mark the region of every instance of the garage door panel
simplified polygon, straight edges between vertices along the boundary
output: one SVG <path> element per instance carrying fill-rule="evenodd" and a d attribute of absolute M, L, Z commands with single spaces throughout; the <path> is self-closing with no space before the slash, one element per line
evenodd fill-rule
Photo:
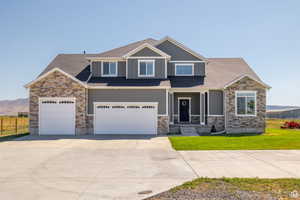
<path fill-rule="evenodd" d="M 97 106 L 95 108 L 95 122 L 94 120 L 95 128 L 95 134 L 156 134 L 157 124 L 157 104 L 148 104 L 140 105 L 116 103 L 114 104 L 108 104 Z"/>
<path fill-rule="evenodd" d="M 39 115 L 39 135 L 75 135 L 75 98 L 40 98 Z"/>

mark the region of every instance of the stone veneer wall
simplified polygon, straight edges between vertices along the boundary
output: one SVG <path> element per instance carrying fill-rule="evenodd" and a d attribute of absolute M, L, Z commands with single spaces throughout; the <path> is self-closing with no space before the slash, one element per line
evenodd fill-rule
<path fill-rule="evenodd" d="M 224 116 L 208 116 L 207 121 L 207 125 L 210 129 L 210 131 L 213 125 L 214 125 L 216 129 L 216 131 L 221 131 L 225 130 L 225 121 Z"/>
<path fill-rule="evenodd" d="M 167 116 L 158 116 L 158 134 L 160 135 L 169 133 L 169 117 Z"/>
<path fill-rule="evenodd" d="M 265 128 L 265 123 L 266 101 L 266 88 L 255 81 L 247 77 L 246 77 L 232 85 L 225 90 L 225 95 L 226 117 L 226 129 L 227 133 L 263 133 Z M 239 90 L 246 90 L 257 91 L 257 100 L 256 104 L 257 110 L 257 116 L 251 117 L 243 117 L 235 115 L 235 91 Z"/>
<path fill-rule="evenodd" d="M 39 97 L 76 97 L 76 135 L 81 135 L 87 133 L 86 126 L 86 100 L 87 92 L 85 88 L 80 84 L 61 73 L 61 72 L 56 71 L 39 81 L 33 84 L 30 88 L 29 96 L 30 98 L 30 105 L 29 109 L 30 121 L 30 133 L 34 135 L 38 135 L 39 104 Z"/>

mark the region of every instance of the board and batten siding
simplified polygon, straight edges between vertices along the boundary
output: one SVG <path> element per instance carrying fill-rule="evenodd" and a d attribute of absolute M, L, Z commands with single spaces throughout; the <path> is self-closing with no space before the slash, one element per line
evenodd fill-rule
<path fill-rule="evenodd" d="M 209 115 L 223 115 L 223 109 L 224 105 L 223 96 L 223 91 L 219 90 L 210 90 L 209 93 Z"/>
<path fill-rule="evenodd" d="M 194 75 L 197 76 L 205 76 L 205 63 L 197 63 L 189 62 L 189 64 L 194 64 Z M 168 76 L 175 76 L 175 64 L 177 63 L 170 63 L 169 61 L 168 66 Z M 180 64 L 179 62 L 178 64 Z"/>
<path fill-rule="evenodd" d="M 92 75 L 96 77 L 101 77 L 101 63 L 103 62 L 99 61 L 96 61 L 92 62 Z M 126 75 L 126 62 L 124 61 L 118 61 L 118 76 L 123 77 L 127 76 Z"/>
<path fill-rule="evenodd" d="M 155 52 L 147 47 L 146 47 L 141 50 L 130 56 L 136 57 L 140 57 L 138 56 L 143 57 L 150 57 L 148 56 L 152 57 L 150 56 L 155 57 L 161 57 L 161 55 Z"/>
<path fill-rule="evenodd" d="M 166 90 L 162 89 L 89 89 L 88 92 L 88 114 L 93 114 L 94 109 L 93 111 L 94 102 L 158 102 L 158 114 L 165 115 L 166 113 Z"/>
<path fill-rule="evenodd" d="M 127 78 L 130 79 L 165 79 L 165 60 L 164 58 L 154 59 L 149 58 L 145 59 L 135 59 L 129 58 L 128 60 L 128 64 L 127 68 L 128 68 Z M 138 60 L 155 60 L 155 76 L 151 77 L 139 77 L 138 74 Z"/>
<path fill-rule="evenodd" d="M 171 60 L 176 61 L 174 60 L 181 61 L 185 61 L 189 60 L 193 61 L 200 61 L 202 60 L 198 58 L 186 51 L 180 47 L 167 40 L 162 43 L 156 46 L 159 49 L 171 56 Z"/>

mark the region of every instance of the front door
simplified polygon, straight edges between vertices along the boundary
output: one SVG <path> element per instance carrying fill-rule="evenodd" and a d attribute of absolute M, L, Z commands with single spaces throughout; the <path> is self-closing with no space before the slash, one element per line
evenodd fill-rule
<path fill-rule="evenodd" d="M 190 99 L 179 99 L 179 121 L 182 122 L 190 122 Z"/>

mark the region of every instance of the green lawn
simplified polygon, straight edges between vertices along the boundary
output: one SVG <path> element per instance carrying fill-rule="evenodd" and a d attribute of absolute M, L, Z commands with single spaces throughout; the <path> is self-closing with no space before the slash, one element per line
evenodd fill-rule
<path fill-rule="evenodd" d="M 268 150 L 291 149 L 300 149 L 300 130 L 294 130 L 280 129 L 280 125 L 284 122 L 281 120 L 268 120 L 267 125 L 266 132 L 261 135 L 234 135 L 212 136 L 200 136 L 190 137 L 174 136 L 170 136 L 169 139 L 174 149 L 179 150 Z"/>

